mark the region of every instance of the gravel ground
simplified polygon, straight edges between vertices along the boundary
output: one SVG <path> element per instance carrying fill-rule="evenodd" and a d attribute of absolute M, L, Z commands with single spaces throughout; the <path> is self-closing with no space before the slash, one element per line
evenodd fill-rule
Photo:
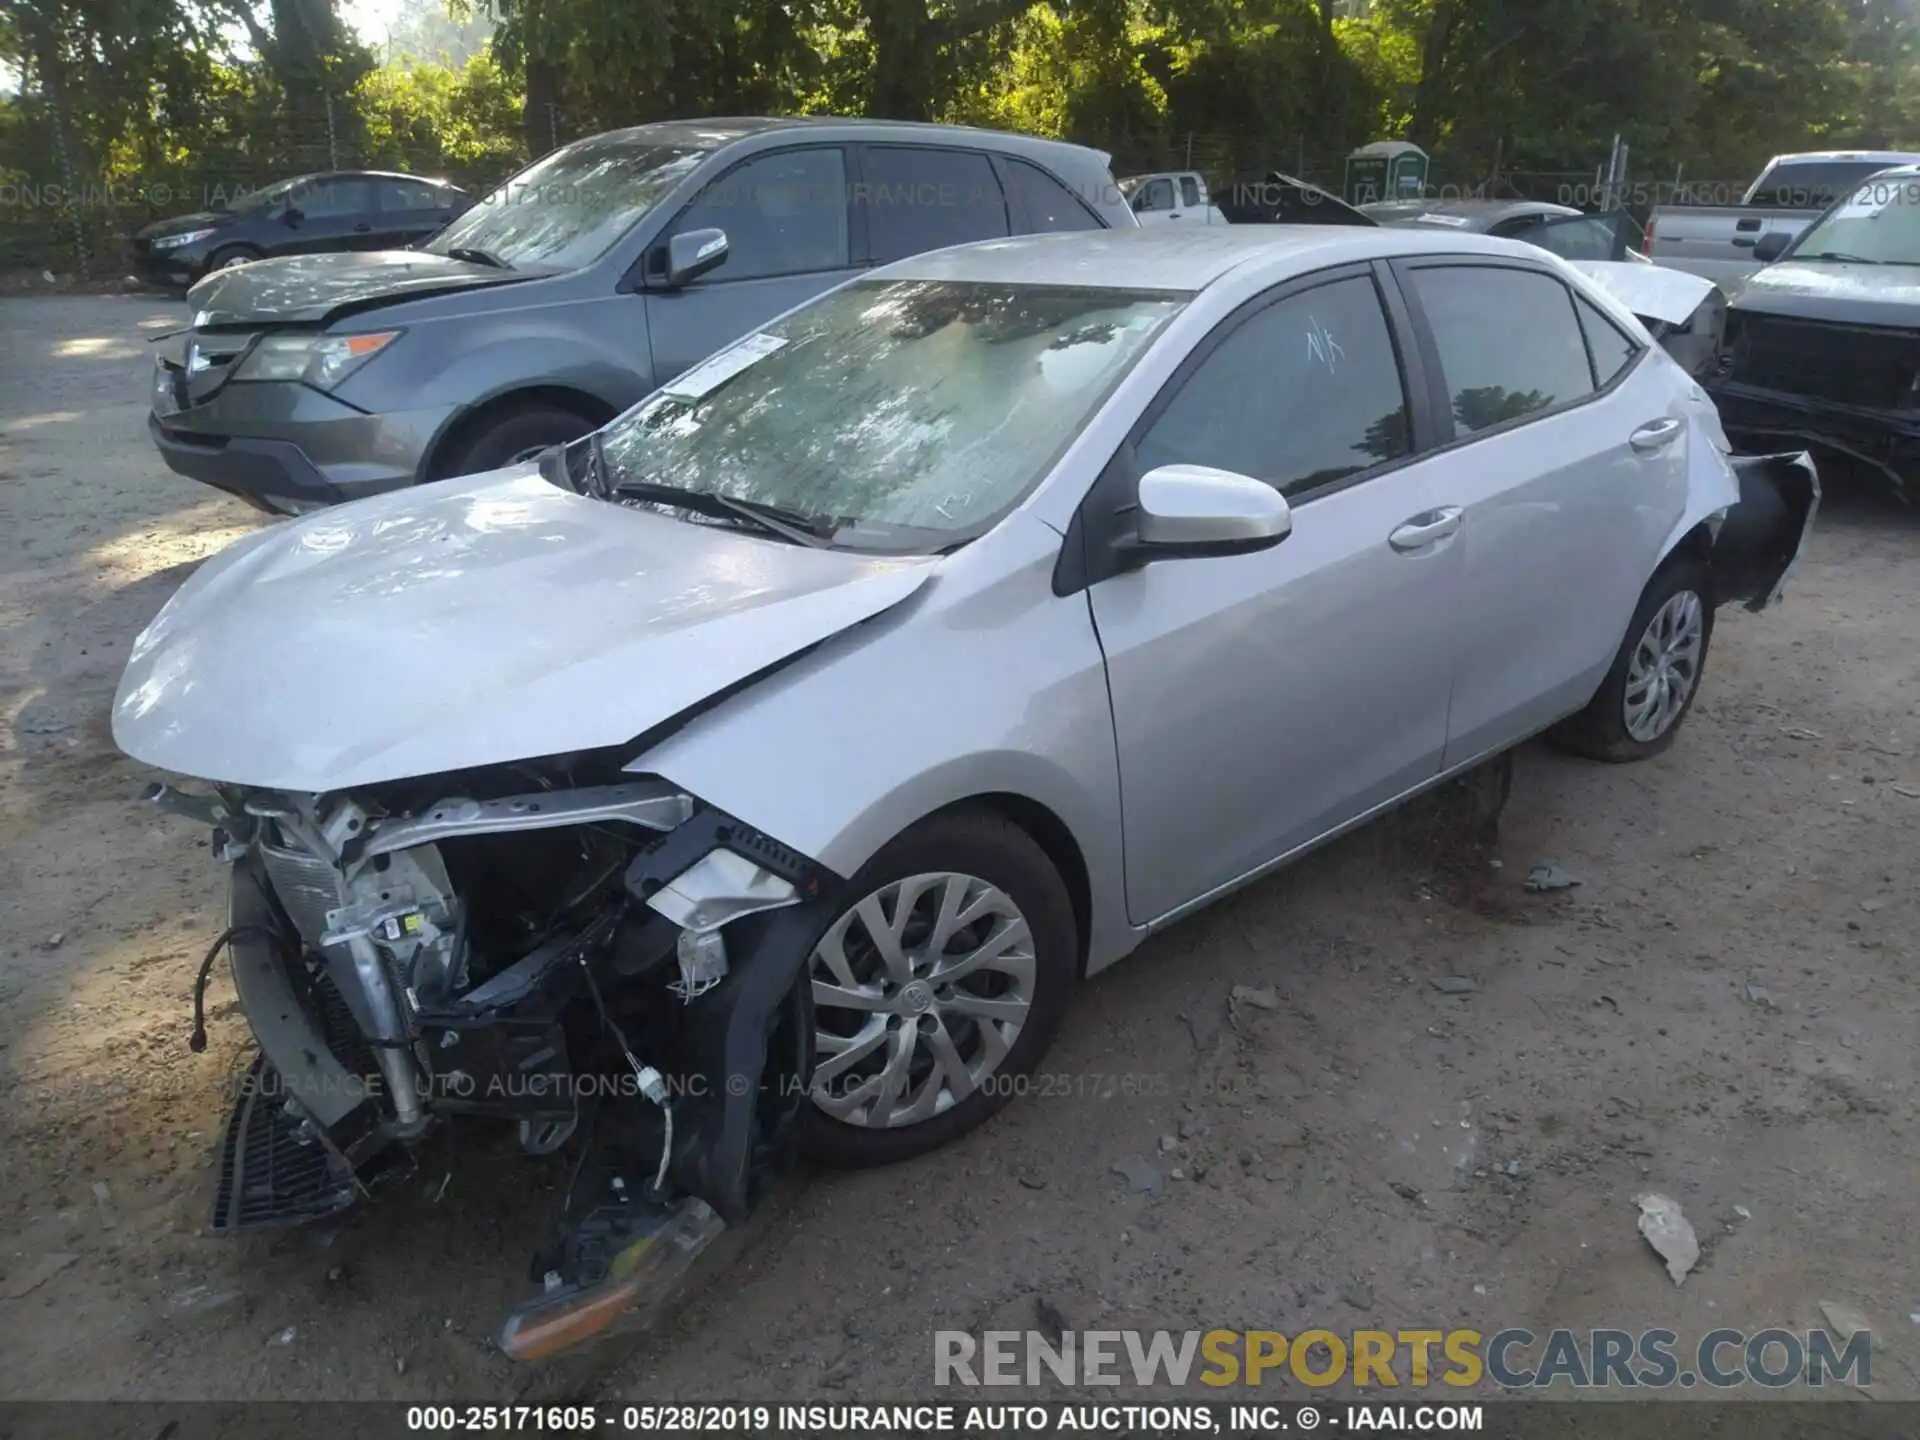
<path fill-rule="evenodd" d="M 906 1168 L 800 1177 L 766 1207 L 741 1256 L 658 1335 L 603 1357 L 594 1384 L 609 1397 L 873 1400 L 926 1393 L 936 1329 L 1031 1328 L 1041 1313 L 1079 1328 L 1621 1328 L 1817 1327 L 1825 1301 L 1862 1311 L 1877 1333 L 1873 1394 L 1920 1399 L 1915 1141 L 1915 857 L 1920 854 L 1920 520 L 1867 487 L 1839 484 L 1785 606 L 1769 616 L 1724 613 L 1702 698 L 1676 748 L 1645 767 L 1595 767 L 1527 746 L 1496 845 L 1476 849 L 1442 801 L 1372 826 L 1177 929 L 1084 989 L 1034 1093 L 955 1147 Z M 201 836 L 134 803 L 149 775 L 113 749 L 107 707 L 132 638 L 197 562 L 258 521 L 247 510 L 165 472 L 144 436 L 145 338 L 185 319 L 177 302 L 104 296 L 0 299 L 0 1297 L 0 1396 L 104 1398 L 507 1397 L 525 1382 L 486 1342 L 521 1273 L 555 1170 L 469 1140 L 423 1167 L 423 1181 L 337 1229 L 226 1242 L 204 1236 L 212 1160 L 244 1028 L 224 979 L 210 993 L 211 1047 L 187 1050 L 192 970 L 224 917 L 220 877 Z M 1637 1232 L 1635 1196 L 1655 1188 L 1681 1203 L 1707 1250 L 1679 1289 Z M 1584 882 L 1561 896 L 1526 895 L 1520 878 L 1547 857 Z M 1233 985 L 1272 988 L 1273 1008 L 1228 1004 Z M 1429 982 L 1459 976 L 1478 987 L 1457 997 Z"/>

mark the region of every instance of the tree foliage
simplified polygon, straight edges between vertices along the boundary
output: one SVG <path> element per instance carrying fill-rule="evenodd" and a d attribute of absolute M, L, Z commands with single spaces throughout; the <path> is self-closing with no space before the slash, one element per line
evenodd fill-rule
<path fill-rule="evenodd" d="M 63 185 L 82 194 L 58 214 L 0 209 L 0 245 L 28 230 L 91 235 L 96 245 L 215 181 L 235 188 L 337 163 L 378 163 L 486 183 L 567 139 L 620 125 L 678 116 L 813 112 L 959 121 L 1064 136 L 1110 149 L 1121 169 L 1188 161 L 1217 174 L 1271 166 L 1337 182 L 1339 156 L 1367 140 L 1404 135 L 1434 152 L 1436 178 L 1464 182 L 1516 171 L 1594 173 L 1617 133 L 1632 146 L 1636 177 L 1737 180 L 1782 149 L 1920 143 L 1920 25 L 1914 0 L 510 0 L 503 13 L 481 0 L 411 0 L 391 36 L 354 37 L 332 0 L 5 0 L 0 6 L 0 72 L 14 77 L 15 93 L 0 100 L 0 184 Z"/>

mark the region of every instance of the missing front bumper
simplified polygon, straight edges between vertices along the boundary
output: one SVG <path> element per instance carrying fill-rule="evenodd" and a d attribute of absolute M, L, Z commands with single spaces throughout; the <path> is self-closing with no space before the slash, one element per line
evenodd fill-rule
<path fill-rule="evenodd" d="M 1727 382 L 1709 386 L 1728 436 L 1753 449 L 1791 445 L 1853 460 L 1882 475 L 1903 499 L 1909 499 L 1920 482 L 1920 412 L 1884 410 L 1806 398 Z"/>

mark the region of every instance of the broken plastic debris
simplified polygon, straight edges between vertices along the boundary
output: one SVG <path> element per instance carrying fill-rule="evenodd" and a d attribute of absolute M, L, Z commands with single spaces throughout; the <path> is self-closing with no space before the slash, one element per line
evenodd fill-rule
<path fill-rule="evenodd" d="M 1847 1340 L 1857 1333 L 1871 1330 L 1870 1323 L 1862 1312 L 1854 1307 L 1841 1302 L 1822 1300 L 1819 1304 L 1819 1308 L 1829 1328 L 1843 1340 Z"/>
<path fill-rule="evenodd" d="M 1568 873 L 1552 861 L 1545 861 L 1531 866 L 1524 882 L 1525 890 L 1536 893 L 1542 893 L 1566 890 L 1581 885 L 1581 881 Z"/>
<path fill-rule="evenodd" d="M 1468 977 L 1458 976 L 1450 976 L 1430 980 L 1430 984 L 1442 994 L 1452 996 L 1466 996 L 1477 992 L 1480 987 L 1477 982 Z"/>
<path fill-rule="evenodd" d="M 1748 982 L 1746 986 L 1746 995 L 1750 1001 L 1771 1010 L 1778 1008 L 1766 988 L 1753 982 Z"/>
<path fill-rule="evenodd" d="M 1230 993 L 1230 998 L 1233 1003 L 1247 1005 L 1257 1009 L 1274 1010 L 1278 1008 L 1279 1002 L 1276 990 L 1271 987 L 1258 988 L 1244 985 L 1234 985 Z"/>
<path fill-rule="evenodd" d="M 1700 1248 L 1694 1232 L 1677 1202 L 1659 1193 L 1650 1192 L 1635 1198 L 1641 1212 L 1638 1224 L 1640 1232 L 1666 1263 L 1666 1267 L 1676 1286 L 1682 1285 L 1688 1273 L 1700 1258 Z"/>

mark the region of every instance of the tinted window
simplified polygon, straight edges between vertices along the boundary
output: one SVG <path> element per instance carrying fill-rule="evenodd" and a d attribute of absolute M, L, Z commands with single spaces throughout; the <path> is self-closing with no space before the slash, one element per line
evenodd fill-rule
<path fill-rule="evenodd" d="M 1265 480 L 1288 495 L 1296 495 L 1408 453 L 1410 444 L 1406 402 L 1398 363 L 1374 284 L 1367 278 L 1333 282 L 1277 302 L 1235 327 L 1188 378 L 1137 448 L 1140 471 L 1174 463 L 1205 464 Z"/>
<path fill-rule="evenodd" d="M 1604 387 L 1629 366 L 1640 348 L 1594 306 L 1583 298 L 1576 297 L 1576 306 L 1592 359 L 1594 376 L 1598 386 Z"/>
<path fill-rule="evenodd" d="M 1567 217 L 1533 221 L 1509 233 L 1515 238 L 1570 260 L 1612 260 L 1619 251 L 1621 230 L 1625 216 L 1617 212 L 1606 215 Z"/>
<path fill-rule="evenodd" d="M 321 180 L 296 188 L 288 197 L 288 203 L 309 220 L 366 215 L 373 209 L 371 183 L 364 180 Z"/>
<path fill-rule="evenodd" d="M 1197 183 L 1193 177 L 1184 176 L 1179 179 L 1179 186 L 1182 205 L 1190 208 L 1199 206 L 1201 202 Z"/>
<path fill-rule="evenodd" d="M 675 234 L 714 226 L 725 231 L 729 242 L 728 258 L 700 284 L 843 268 L 849 266 L 847 188 L 843 151 L 836 148 L 811 148 L 777 152 L 749 160 L 719 177 L 696 196 L 672 227 Z"/>
<path fill-rule="evenodd" d="M 905 147 L 870 147 L 865 153 L 865 188 L 872 258 L 877 265 L 947 246 L 1009 235 L 1006 202 L 989 159 L 982 153 Z"/>
<path fill-rule="evenodd" d="M 1433 330 L 1456 424 L 1462 433 L 1481 431 L 1591 393 L 1594 386 L 1585 344 L 1566 286 L 1554 278 L 1524 270 L 1461 266 L 1423 268 L 1413 271 L 1414 286 Z"/>
<path fill-rule="evenodd" d="M 380 181 L 378 185 L 381 209 L 388 211 L 429 211 L 444 208 L 445 203 L 439 189 L 425 182 L 413 181 Z"/>
<path fill-rule="evenodd" d="M 1159 178 L 1148 182 L 1140 192 L 1134 206 L 1136 212 L 1157 211 L 1167 211 L 1173 209 L 1173 189 L 1171 181 L 1165 178 Z"/>
<path fill-rule="evenodd" d="M 1059 232 L 1104 228 L 1081 201 L 1061 183 L 1037 167 L 1018 159 L 1003 157 L 1010 198 L 1023 207 L 1026 225 L 1035 232 Z"/>

